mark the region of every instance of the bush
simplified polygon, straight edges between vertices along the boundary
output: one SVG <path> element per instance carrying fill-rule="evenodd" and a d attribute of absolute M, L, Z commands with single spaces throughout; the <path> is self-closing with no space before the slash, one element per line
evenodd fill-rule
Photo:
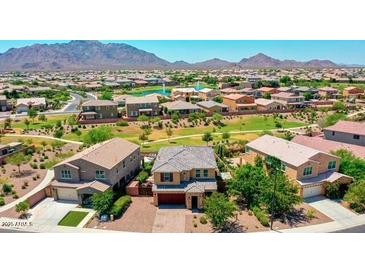
<path fill-rule="evenodd" d="M 263 210 L 258 207 L 254 207 L 252 210 L 254 214 L 259 221 L 262 225 L 268 227 L 269 225 L 269 218 L 267 214 Z"/>
<path fill-rule="evenodd" d="M 345 196 L 344 200 L 349 203 L 350 207 L 354 210 L 359 213 L 363 213 L 365 210 L 365 181 L 360 181 L 362 182 L 352 184 Z"/>
<path fill-rule="evenodd" d="M 119 121 L 115 124 L 118 126 L 124 127 L 129 125 L 127 121 Z"/>
<path fill-rule="evenodd" d="M 328 198 L 333 199 L 337 199 L 341 198 L 340 184 L 336 183 L 331 183 L 333 184 L 327 184 L 325 187 L 325 194 Z"/>
<path fill-rule="evenodd" d="M 131 197 L 127 195 L 121 197 L 116 201 L 114 203 L 111 212 L 111 214 L 115 216 L 119 216 L 122 215 L 132 202 Z"/>
<path fill-rule="evenodd" d="M 310 220 L 315 218 L 316 217 L 315 212 L 313 209 L 309 209 L 306 214 L 307 218 L 310 219 Z"/>
<path fill-rule="evenodd" d="M 149 175 L 146 171 L 141 171 L 138 176 L 137 178 L 140 183 L 143 183 L 148 179 Z"/>
<path fill-rule="evenodd" d="M 200 223 L 203 224 L 207 224 L 207 220 L 205 216 L 201 216 L 200 219 Z"/>
<path fill-rule="evenodd" d="M 0 197 L 0 206 L 6 205 L 5 204 L 5 199 L 2 197 Z"/>
<path fill-rule="evenodd" d="M 8 194 L 12 192 L 12 186 L 6 183 L 4 185 L 3 183 L 2 190 L 5 194 Z"/>
<path fill-rule="evenodd" d="M 44 163 L 43 163 L 42 164 L 41 163 L 39 167 L 41 168 L 39 169 L 46 169 L 46 167 Z"/>

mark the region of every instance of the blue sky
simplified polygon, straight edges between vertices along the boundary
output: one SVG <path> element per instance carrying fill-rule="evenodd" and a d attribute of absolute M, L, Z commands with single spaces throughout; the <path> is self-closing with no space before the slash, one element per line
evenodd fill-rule
<path fill-rule="evenodd" d="M 206 40 L 202 41 L 192 40 L 163 40 L 159 41 L 155 40 L 116 40 L 112 41 L 101 41 L 105 43 L 112 42 L 123 42 L 144 50 L 154 53 L 158 56 L 169 61 L 183 60 L 189 62 L 198 62 L 217 57 L 223 59 L 230 61 L 238 61 L 243 58 L 251 56 L 261 52 L 275 58 L 282 59 L 294 59 L 300 61 L 307 61 L 311 59 L 328 59 L 337 63 L 352 64 L 365 64 L 365 41 L 269 41 L 265 40 L 261 41 L 248 41 Z M 0 41 L 0 54 L 13 47 L 20 47 L 37 43 L 46 43 L 69 42 L 58 40 L 20 40 L 6 41 Z"/>

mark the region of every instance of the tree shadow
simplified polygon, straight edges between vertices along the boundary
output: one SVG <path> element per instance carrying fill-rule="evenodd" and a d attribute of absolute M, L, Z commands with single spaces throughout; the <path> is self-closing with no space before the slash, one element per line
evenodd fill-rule
<path fill-rule="evenodd" d="M 301 209 L 296 209 L 289 213 L 276 218 L 276 220 L 281 222 L 282 223 L 287 224 L 291 227 L 294 227 L 300 224 L 307 223 L 310 221 L 305 212 L 304 208 L 299 208 Z"/>

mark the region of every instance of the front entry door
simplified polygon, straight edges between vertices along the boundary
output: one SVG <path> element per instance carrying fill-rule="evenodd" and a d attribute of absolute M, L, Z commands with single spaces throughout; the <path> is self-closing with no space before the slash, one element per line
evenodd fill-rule
<path fill-rule="evenodd" d="M 192 209 L 197 209 L 198 205 L 198 197 L 196 196 L 192 196 Z"/>

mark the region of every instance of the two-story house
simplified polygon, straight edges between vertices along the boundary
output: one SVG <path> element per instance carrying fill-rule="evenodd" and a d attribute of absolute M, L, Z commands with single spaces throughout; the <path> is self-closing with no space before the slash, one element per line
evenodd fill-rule
<path fill-rule="evenodd" d="M 7 99 L 5 95 L 0 95 L 0 111 L 7 111 L 9 109 L 9 105 Z"/>
<path fill-rule="evenodd" d="M 218 170 L 213 148 L 207 147 L 165 147 L 160 149 L 152 169 L 154 181 L 152 192 L 153 190 L 154 204 L 157 206 L 164 204 L 184 204 L 188 209 L 197 208 L 202 208 L 204 204 L 204 199 L 217 189 L 217 184 L 216 177 L 219 171 Z"/>
<path fill-rule="evenodd" d="M 197 112 L 201 112 L 202 110 L 197 104 L 193 104 L 189 102 L 181 101 L 171 101 L 173 102 L 168 102 L 161 104 L 161 105 L 163 109 L 164 113 L 168 114 L 171 113 L 179 113 L 183 115 L 186 115 Z"/>
<path fill-rule="evenodd" d="M 361 122 L 345 121 L 339 121 L 334 125 L 323 129 L 325 139 L 339 142 L 361 146 L 365 146 L 365 123 Z"/>
<path fill-rule="evenodd" d="M 223 103 L 224 104 L 228 106 L 230 111 L 237 112 L 249 110 L 255 110 L 257 109 L 257 105 L 255 104 L 254 97 L 245 95 L 237 94 L 232 94 L 223 96 L 222 95 Z"/>
<path fill-rule="evenodd" d="M 246 147 L 246 154 L 244 158 L 248 163 L 254 163 L 256 156 L 259 156 L 269 161 L 271 156 L 281 160 L 283 170 L 291 181 L 299 186 L 300 190 L 300 195 L 305 198 L 320 195 L 324 193 L 326 184 L 334 183 L 337 182 L 347 184 L 352 182 L 352 178 L 338 172 L 340 163 L 340 158 L 336 156 L 308 147 L 276 137 L 265 135 L 245 145 Z"/>
<path fill-rule="evenodd" d="M 279 92 L 281 93 L 273 94 L 271 98 L 271 99 L 280 103 L 284 105 L 286 108 L 290 109 L 297 108 L 301 108 L 305 107 L 304 96 L 300 95 L 295 95 L 294 93 L 286 92 Z"/>
<path fill-rule="evenodd" d="M 160 115 L 159 114 L 159 101 L 157 96 L 155 95 L 150 95 L 152 96 L 137 97 L 135 96 L 127 97 L 125 101 L 126 115 L 129 117 L 137 117 L 141 115 L 154 116 Z"/>
<path fill-rule="evenodd" d="M 365 94 L 363 89 L 356 87 L 348 87 L 343 90 L 343 97 L 345 97 L 347 99 L 361 99 Z"/>
<path fill-rule="evenodd" d="M 54 180 L 51 184 L 55 199 L 76 201 L 80 204 L 89 204 L 91 196 L 95 193 L 100 193 L 110 189 L 116 190 L 124 188 L 129 181 L 138 173 L 141 165 L 141 161 L 140 146 L 119 138 L 113 138 L 113 139 L 100 143 L 88 148 L 64 161 L 54 166 Z"/>
<path fill-rule="evenodd" d="M 82 111 L 80 114 L 80 121 L 106 120 L 117 120 L 118 118 L 118 103 L 112 101 L 106 100 L 90 100 L 85 102 L 80 106 L 82 107 Z"/>

